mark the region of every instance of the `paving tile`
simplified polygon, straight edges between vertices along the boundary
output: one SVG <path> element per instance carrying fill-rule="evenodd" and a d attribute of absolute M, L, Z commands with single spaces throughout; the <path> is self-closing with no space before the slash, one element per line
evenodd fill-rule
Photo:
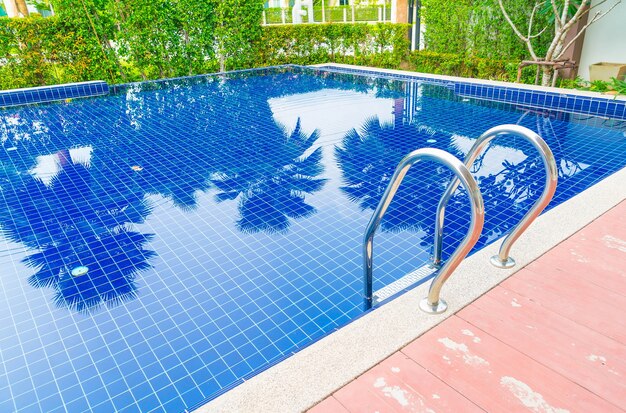
<path fill-rule="evenodd" d="M 561 245 L 581 254 L 584 259 L 578 261 L 591 262 L 595 265 L 602 265 L 607 263 L 614 266 L 614 270 L 622 274 L 626 273 L 626 202 L 621 203 L 562 243 Z"/>
<path fill-rule="evenodd" d="M 566 272 L 556 269 L 547 266 L 536 268 L 532 271 L 526 268 L 522 270 L 503 282 L 501 286 L 538 302 L 544 307 L 590 328 L 607 336 L 626 344 L 626 317 L 618 316 L 626 306 L 626 296 L 611 291 Z"/>
<path fill-rule="evenodd" d="M 603 222 L 609 222 L 612 226 L 617 222 L 624 228 L 626 227 L 626 201 L 622 201 L 622 202 L 610 210 L 603 214 L 600 220 Z"/>
<path fill-rule="evenodd" d="M 586 241 L 600 241 L 600 245 L 610 248 L 615 248 L 615 246 L 605 242 L 608 234 L 608 241 L 611 238 L 616 238 L 621 239 L 622 246 L 626 241 L 622 240 L 626 237 L 626 218 L 621 217 L 613 219 L 603 219 L 604 216 L 593 222 L 572 236 L 571 239 Z M 626 214 L 626 208 L 622 208 L 625 210 L 622 213 Z M 621 252 L 625 252 L 623 248 Z"/>
<path fill-rule="evenodd" d="M 573 256 L 577 252 L 583 259 L 578 261 L 591 262 L 596 265 L 606 263 L 610 266 L 609 268 L 613 267 L 613 271 L 624 273 L 626 270 L 626 236 L 621 234 L 617 234 L 613 235 L 605 231 L 595 230 L 590 232 L 580 233 L 562 243 L 563 249 L 568 249 Z M 626 234 L 626 230 L 622 233 Z"/>
<path fill-rule="evenodd" d="M 538 260 L 528 265 L 526 268 L 535 272 L 541 273 L 546 267 L 550 267 L 585 280 L 595 284 L 601 287 L 622 295 L 626 295 L 626 256 L 622 259 L 611 259 L 601 251 L 584 251 L 576 241 L 568 240 L 567 243 L 560 244 L 559 247 L 552 250 L 547 253 Z"/>
<path fill-rule="evenodd" d="M 309 410 L 309 413 L 347 413 L 349 412 L 338 400 L 331 396 L 330 396 Z"/>
<path fill-rule="evenodd" d="M 380 396 L 371 391 L 364 391 L 364 388 L 360 381 L 361 377 L 355 380 L 333 394 L 333 395 L 342 405 L 347 407 L 350 412 L 370 412 L 391 413 L 403 411 L 401 407 L 395 407 L 399 405 L 390 399 L 383 396 Z"/>
<path fill-rule="evenodd" d="M 406 347 L 402 351 L 429 371 L 485 410 L 494 412 L 561 411 L 567 410 L 585 412 L 591 411 L 614 412 L 623 411 L 594 394 L 458 317 L 454 315 Z"/>
<path fill-rule="evenodd" d="M 370 392 L 384 399 L 396 409 L 413 412 L 427 412 L 431 411 L 442 412 L 483 412 L 481 409 L 405 355 L 399 351 L 354 381 L 351 386 L 359 387 L 361 393 Z M 356 407 L 346 404 L 347 408 L 352 411 L 362 411 Z"/>
<path fill-rule="evenodd" d="M 535 301 L 500 287 L 496 287 L 478 300 L 458 313 L 459 317 L 528 356 L 617 406 L 626 406 L 626 346 L 558 314 L 547 310 Z"/>

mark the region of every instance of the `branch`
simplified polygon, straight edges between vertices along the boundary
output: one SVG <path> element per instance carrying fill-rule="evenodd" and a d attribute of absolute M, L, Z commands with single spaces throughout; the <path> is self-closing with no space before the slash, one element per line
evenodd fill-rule
<path fill-rule="evenodd" d="M 561 57 L 566 50 L 574 44 L 576 40 L 580 37 L 591 24 L 599 20 L 606 15 L 612 10 L 619 4 L 621 3 L 621 0 L 613 4 L 609 9 L 604 12 L 597 12 L 591 20 L 586 25 L 581 28 L 571 41 L 564 46 L 560 53 L 555 57 L 555 60 Z"/>
<path fill-rule="evenodd" d="M 576 23 L 582 16 L 583 15 L 588 12 L 588 7 L 586 7 L 590 2 L 590 0 L 582 0 L 580 5 L 573 17 L 563 25 L 563 31 L 566 32 L 570 29 L 572 25 Z M 617 4 L 620 2 L 616 3 Z"/>
<path fill-rule="evenodd" d="M 565 0 L 563 7 L 563 9 L 561 15 L 561 22 L 563 22 L 563 23 L 567 21 L 568 12 L 570 0 Z M 587 1 L 588 0 L 583 0 L 580 5 L 578 10 L 580 10 L 584 6 Z"/>
<path fill-rule="evenodd" d="M 545 27 L 544 27 L 541 31 L 534 35 L 528 37 L 531 38 L 535 38 L 540 36 L 547 30 L 548 26 L 547 26 Z"/>
<path fill-rule="evenodd" d="M 547 30 L 548 26 L 544 27 L 540 32 L 534 35 L 530 34 L 532 33 L 532 29 L 533 21 L 536 11 L 540 7 L 541 3 L 540 2 L 536 2 L 531 13 L 528 30 L 528 34 L 527 39 L 531 39 L 536 38 L 540 36 Z"/>
<path fill-rule="evenodd" d="M 532 27 L 535 13 L 538 8 L 540 4 L 541 3 L 536 2 L 532 10 L 529 21 L 527 38 L 529 39 L 533 37 L 531 35 L 532 31 Z"/>
<path fill-rule="evenodd" d="M 600 1 L 589 8 L 590 10 L 598 7 L 599 6 L 600 6 L 608 1 L 609 0 L 602 0 Z M 616 3 L 621 3 L 621 0 L 620 0 Z"/>
<path fill-rule="evenodd" d="M 502 0 L 498 0 L 498 3 L 505 18 L 514 31 L 517 36 L 526 43 L 527 39 L 523 36 L 509 16 L 504 7 Z"/>
<path fill-rule="evenodd" d="M 531 43 L 529 39 L 523 36 L 522 34 L 511 19 L 504 7 L 502 0 L 498 0 L 498 3 L 502 12 L 505 18 L 515 33 L 526 45 L 533 59 L 534 60 L 538 60 Z"/>
<path fill-rule="evenodd" d="M 562 25 L 561 21 L 558 16 L 559 16 L 559 14 L 557 6 L 555 0 L 551 0 L 551 3 L 553 11 L 555 18 L 555 23 L 557 27 L 558 28 L 562 27 Z"/>
<path fill-rule="evenodd" d="M 551 44 L 546 53 L 546 60 L 554 60 L 553 54 L 555 53 L 560 56 L 562 54 L 562 50 L 557 49 L 560 44 L 564 41 L 564 37 L 575 23 L 580 19 L 583 14 L 587 12 L 587 6 L 590 0 L 582 0 L 579 7 L 574 15 L 569 21 L 563 21 L 560 31 L 557 31 L 553 40 Z M 569 4 L 569 1 L 565 2 Z"/>

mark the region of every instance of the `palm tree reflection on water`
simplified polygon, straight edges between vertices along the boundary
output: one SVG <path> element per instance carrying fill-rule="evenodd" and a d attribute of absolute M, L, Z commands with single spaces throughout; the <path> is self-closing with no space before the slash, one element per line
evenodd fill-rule
<path fill-rule="evenodd" d="M 306 155 L 319 136 L 317 129 L 309 137 L 301 129 L 299 118 L 292 133 L 288 133 L 285 128 L 275 124 L 271 131 L 266 136 L 272 144 L 271 156 L 259 155 L 249 162 L 239 162 L 240 167 L 229 172 L 217 172 L 211 182 L 221 191 L 215 196 L 218 202 L 235 199 L 241 195 L 238 206 L 240 216 L 236 224 L 241 231 L 250 233 L 259 232 L 273 233 L 286 231 L 290 224 L 289 218 L 294 219 L 307 217 L 315 213 L 316 209 L 305 202 L 305 195 L 321 190 L 326 180 L 317 177 L 324 171 L 321 162 L 322 156 L 321 147 Z"/>
<path fill-rule="evenodd" d="M 439 131 L 426 126 L 406 122 L 382 123 L 375 117 L 364 123 L 359 132 L 354 129 L 347 133 L 341 145 L 335 149 L 339 166 L 342 172 L 344 184 L 341 189 L 351 201 L 358 203 L 363 210 L 375 210 L 400 160 L 411 151 L 424 147 L 433 147 L 447 151 L 462 160 L 465 156 L 460 149 L 455 135 Z M 484 228 L 476 248 L 480 248 L 510 230 L 524 215 L 543 190 L 543 164 L 540 156 L 533 148 L 522 145 L 523 160 L 512 162 L 505 159 L 499 167 L 488 173 L 480 172 L 486 153 L 478 159 L 471 169 L 480 186 L 487 210 Z M 431 247 L 434 239 L 435 212 L 439 201 L 452 175 L 443 168 L 418 164 L 408 172 L 381 224 L 381 230 L 394 232 L 404 230 L 423 231 L 419 244 L 426 248 Z M 468 203 L 464 188 L 460 187 L 447 205 L 448 222 L 454 221 L 454 225 L 445 225 L 445 239 L 461 240 L 469 224 Z M 454 250 L 456 243 L 444 242 L 444 258 Z M 560 166 L 567 162 L 567 156 L 557 151 L 557 160 Z M 560 170 L 562 177 L 576 172 Z"/>
<path fill-rule="evenodd" d="M 404 122 L 382 123 L 375 117 L 366 121 L 359 131 L 353 129 L 346 134 L 341 145 L 335 148 L 338 163 L 342 172 L 344 184 L 341 189 L 351 201 L 358 203 L 363 210 L 375 210 L 400 160 L 411 151 L 425 147 L 433 147 L 448 151 L 458 156 L 462 156 L 454 145 L 452 135 L 433 130 L 427 127 Z M 426 230 L 434 225 L 434 208 L 451 176 L 444 168 L 437 167 L 434 174 L 432 164 L 425 166 L 418 164 L 406 176 L 396 196 L 390 206 L 381 224 L 383 231 Z"/>
<path fill-rule="evenodd" d="M 67 307 L 82 312 L 103 304 L 112 305 L 135 298 L 137 294 L 136 274 L 150 267 L 149 260 L 156 252 L 146 249 L 146 244 L 152 238 L 152 234 L 143 234 L 132 229 L 131 225 L 143 222 L 151 210 L 142 194 L 132 192 L 127 185 L 122 185 L 121 177 L 99 176 L 89 166 L 71 161 L 68 151 L 59 151 L 60 171 L 46 184 L 42 179 L 29 174 L 5 173 L 2 203 L 3 212 L 1 226 L 3 235 L 10 241 L 22 243 L 29 248 L 39 250 L 23 258 L 23 263 L 36 271 L 28 280 L 33 287 L 51 287 L 55 291 L 53 300 L 60 307 Z"/>

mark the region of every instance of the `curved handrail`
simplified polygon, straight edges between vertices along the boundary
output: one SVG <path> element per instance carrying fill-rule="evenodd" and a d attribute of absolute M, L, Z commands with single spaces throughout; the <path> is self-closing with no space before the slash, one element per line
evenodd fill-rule
<path fill-rule="evenodd" d="M 547 144 L 538 134 L 524 127 L 517 125 L 501 125 L 492 128 L 485 132 L 477 139 L 465 158 L 465 166 L 469 169 L 480 154 L 493 139 L 503 135 L 515 135 L 526 139 L 535 147 L 542 157 L 546 173 L 545 187 L 541 196 L 502 243 L 498 255 L 491 258 L 491 264 L 501 268 L 509 268 L 514 266 L 515 262 L 509 255 L 511 247 L 519 237 L 537 217 L 549 203 L 555 193 L 558 177 L 558 173 L 554 156 Z M 435 228 L 435 241 L 433 257 L 433 265 L 439 265 L 441 261 L 443 229 L 446 205 L 459 184 L 459 179 L 455 179 L 448 186 L 438 205 Z"/>
<path fill-rule="evenodd" d="M 467 189 L 472 209 L 470 228 L 465 238 L 440 271 L 436 278 L 432 281 L 425 308 L 421 303 L 419 307 L 429 312 L 440 312 L 445 311 L 446 305 L 445 301 L 439 299 L 440 290 L 452 272 L 466 256 L 477 241 L 481 233 L 484 221 L 484 204 L 477 184 L 469 171 L 462 162 L 452 155 L 442 150 L 433 148 L 422 148 L 414 151 L 405 156 L 398 165 L 367 227 L 364 238 L 364 245 L 365 309 L 372 308 L 373 284 L 373 240 L 375 232 L 380 224 L 385 213 L 407 172 L 414 164 L 422 160 L 429 160 L 438 162 L 446 166 L 453 171 L 457 178 Z"/>

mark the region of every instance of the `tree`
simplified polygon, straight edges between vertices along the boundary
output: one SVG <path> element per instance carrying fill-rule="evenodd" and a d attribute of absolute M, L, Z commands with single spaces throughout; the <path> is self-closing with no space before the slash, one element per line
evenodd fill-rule
<path fill-rule="evenodd" d="M 211 0 L 214 6 L 216 26 L 215 31 L 215 42 L 221 71 L 249 67 L 254 60 L 255 46 L 261 39 L 262 34 L 261 19 L 264 1 L 260 0 Z"/>
<path fill-rule="evenodd" d="M 601 0 L 591 7 L 591 0 L 540 0 L 535 3 L 527 23 L 528 27 L 524 35 L 509 15 L 502 0 L 497 1 L 506 20 L 520 40 L 524 42 L 534 62 L 555 62 L 562 58 L 564 54 L 584 32 L 587 28 L 607 14 L 622 1 L 618 0 L 605 11 L 595 11 L 584 26 L 567 42 L 568 34 L 580 20 L 594 9 L 608 1 L 609 0 Z M 554 25 L 554 35 L 544 56 L 538 56 L 532 41 L 547 30 L 548 26 L 533 34 L 533 24 L 537 13 L 546 13 L 550 15 L 550 20 Z M 558 71 L 549 65 L 542 65 L 542 86 L 554 85 L 558 77 Z"/>
<path fill-rule="evenodd" d="M 29 12 L 25 0 L 15 0 L 15 4 L 19 15 L 22 17 L 27 17 L 29 16 Z"/>
<path fill-rule="evenodd" d="M 57 151 L 61 170 L 46 183 L 36 176 L 20 173 L 18 169 L 3 166 L 0 175 L 0 234 L 10 241 L 22 243 L 32 252 L 21 261 L 35 272 L 27 280 L 35 288 L 51 287 L 55 293 L 53 299 L 58 306 L 80 311 L 86 311 L 101 304 L 112 306 L 137 296 L 136 274 L 151 267 L 149 260 L 157 254 L 146 247 L 153 235 L 132 230 L 133 224 L 142 223 L 151 212 L 151 208 L 141 191 L 125 185 L 124 174 L 111 169 L 99 171 L 81 163 L 73 162 L 68 150 Z"/>
<path fill-rule="evenodd" d="M 28 17 L 29 15 L 25 0 L 3 0 L 4 6 L 6 12 L 9 17 Z"/>

